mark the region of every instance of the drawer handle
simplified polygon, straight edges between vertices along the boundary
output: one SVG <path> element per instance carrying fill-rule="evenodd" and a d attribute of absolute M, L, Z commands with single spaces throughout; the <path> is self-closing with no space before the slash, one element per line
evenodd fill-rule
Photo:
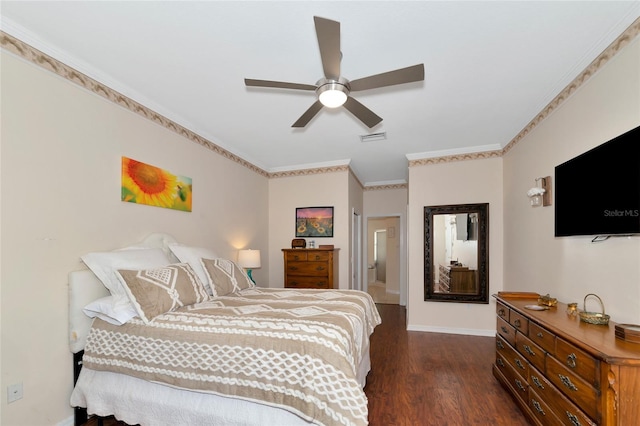
<path fill-rule="evenodd" d="M 524 370 L 525 368 L 525 367 L 520 360 L 521 359 L 516 358 L 514 359 L 516 364 L 520 369 Z"/>
<path fill-rule="evenodd" d="M 566 360 L 567 365 L 571 368 L 576 368 L 577 362 L 577 355 L 576 357 L 575 353 L 571 353 L 571 354 L 567 356 L 567 362 Z"/>
<path fill-rule="evenodd" d="M 538 388 L 543 390 L 545 389 L 543 385 L 540 381 L 538 377 L 536 376 L 531 376 L 534 383 Z"/>
<path fill-rule="evenodd" d="M 566 410 L 566 414 L 571 423 L 575 426 L 581 426 L 581 424 L 579 421 L 578 417 L 567 411 Z"/>
<path fill-rule="evenodd" d="M 520 319 L 516 319 L 514 322 L 514 325 L 519 328 L 521 327 L 521 323 Z"/>
<path fill-rule="evenodd" d="M 299 267 L 292 266 L 290 266 L 289 269 L 294 271 L 299 269 L 297 268 Z"/>
<path fill-rule="evenodd" d="M 499 357 L 496 361 L 497 364 L 501 367 L 505 367 L 505 365 L 502 359 L 500 358 Z"/>
<path fill-rule="evenodd" d="M 294 256 L 294 258 L 295 260 L 299 260 L 299 256 L 295 255 L 297 256 Z"/>
<path fill-rule="evenodd" d="M 524 350 L 531 356 L 535 356 L 536 355 L 535 353 L 527 344 L 523 345 Z"/>
<path fill-rule="evenodd" d="M 505 315 L 505 309 L 501 308 L 498 312 L 499 316 L 504 317 Z"/>
<path fill-rule="evenodd" d="M 325 267 L 323 266 L 319 266 L 315 269 L 318 271 L 322 271 L 325 270 Z"/>
<path fill-rule="evenodd" d="M 536 336 L 541 339 L 545 336 L 543 334 L 542 332 L 538 332 Z"/>
<path fill-rule="evenodd" d="M 544 416 L 546 416 L 546 414 L 542 408 L 539 402 L 533 399 L 532 398 L 532 403 L 537 412 L 543 415 Z"/>
<path fill-rule="evenodd" d="M 497 339 L 496 344 L 499 349 L 504 349 L 504 347 L 503 343 L 499 340 L 498 341 Z"/>
<path fill-rule="evenodd" d="M 578 391 L 578 388 L 571 382 L 570 378 L 561 374 L 558 374 L 559 377 L 563 384 L 569 389 L 573 391 Z"/>
<path fill-rule="evenodd" d="M 505 326 L 501 326 L 501 330 L 504 332 L 502 333 L 509 334 L 508 330 Z"/>
<path fill-rule="evenodd" d="M 525 392 L 526 390 L 526 388 L 524 387 L 519 379 L 516 379 L 515 382 L 517 386 L 521 391 Z"/>
<path fill-rule="evenodd" d="M 316 255 L 316 260 L 320 260 L 320 256 L 318 255 Z"/>

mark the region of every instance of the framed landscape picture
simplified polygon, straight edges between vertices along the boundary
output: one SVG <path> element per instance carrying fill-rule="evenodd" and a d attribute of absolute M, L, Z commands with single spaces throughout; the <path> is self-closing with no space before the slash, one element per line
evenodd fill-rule
<path fill-rule="evenodd" d="M 296 208 L 296 237 L 333 237 L 333 225 L 334 207 L 304 207 L 302 208 Z"/>

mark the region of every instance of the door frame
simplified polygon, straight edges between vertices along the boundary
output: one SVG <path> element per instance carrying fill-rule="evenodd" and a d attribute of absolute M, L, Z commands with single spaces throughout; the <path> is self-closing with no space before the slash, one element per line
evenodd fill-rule
<path fill-rule="evenodd" d="M 407 306 L 408 281 L 407 282 L 408 272 L 408 245 L 406 217 L 406 212 L 394 212 L 386 214 L 366 215 L 363 221 L 363 229 L 366 225 L 366 232 L 362 232 L 363 239 L 362 248 L 362 263 L 361 276 L 364 284 L 363 291 L 367 291 L 368 287 L 367 270 L 368 256 L 366 252 L 369 243 L 368 226 L 369 219 L 374 219 L 394 217 L 399 218 L 399 230 L 395 233 L 399 239 L 400 249 L 399 258 L 399 304 L 402 306 Z"/>

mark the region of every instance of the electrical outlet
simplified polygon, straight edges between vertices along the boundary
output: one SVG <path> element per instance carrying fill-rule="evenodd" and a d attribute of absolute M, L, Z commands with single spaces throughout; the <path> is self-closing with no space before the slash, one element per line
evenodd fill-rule
<path fill-rule="evenodd" d="M 15 402 L 16 401 L 23 398 L 23 384 L 21 383 L 16 383 L 18 384 L 14 384 L 7 387 L 7 403 Z"/>

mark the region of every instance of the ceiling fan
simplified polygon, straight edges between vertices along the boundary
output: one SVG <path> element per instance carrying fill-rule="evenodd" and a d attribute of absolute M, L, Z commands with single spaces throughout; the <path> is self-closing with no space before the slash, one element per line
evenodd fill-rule
<path fill-rule="evenodd" d="M 353 92 L 424 80 L 424 65 L 420 64 L 350 81 L 340 75 L 340 63 L 341 59 L 340 42 L 340 22 L 314 16 L 315 25 L 323 68 L 325 77 L 319 80 L 315 85 L 252 79 L 245 79 L 246 86 L 250 86 L 315 91 L 318 99 L 291 127 L 305 127 L 309 122 L 324 106 L 331 108 L 343 106 L 357 118 L 370 128 L 381 122 L 383 119 L 349 95 Z"/>

